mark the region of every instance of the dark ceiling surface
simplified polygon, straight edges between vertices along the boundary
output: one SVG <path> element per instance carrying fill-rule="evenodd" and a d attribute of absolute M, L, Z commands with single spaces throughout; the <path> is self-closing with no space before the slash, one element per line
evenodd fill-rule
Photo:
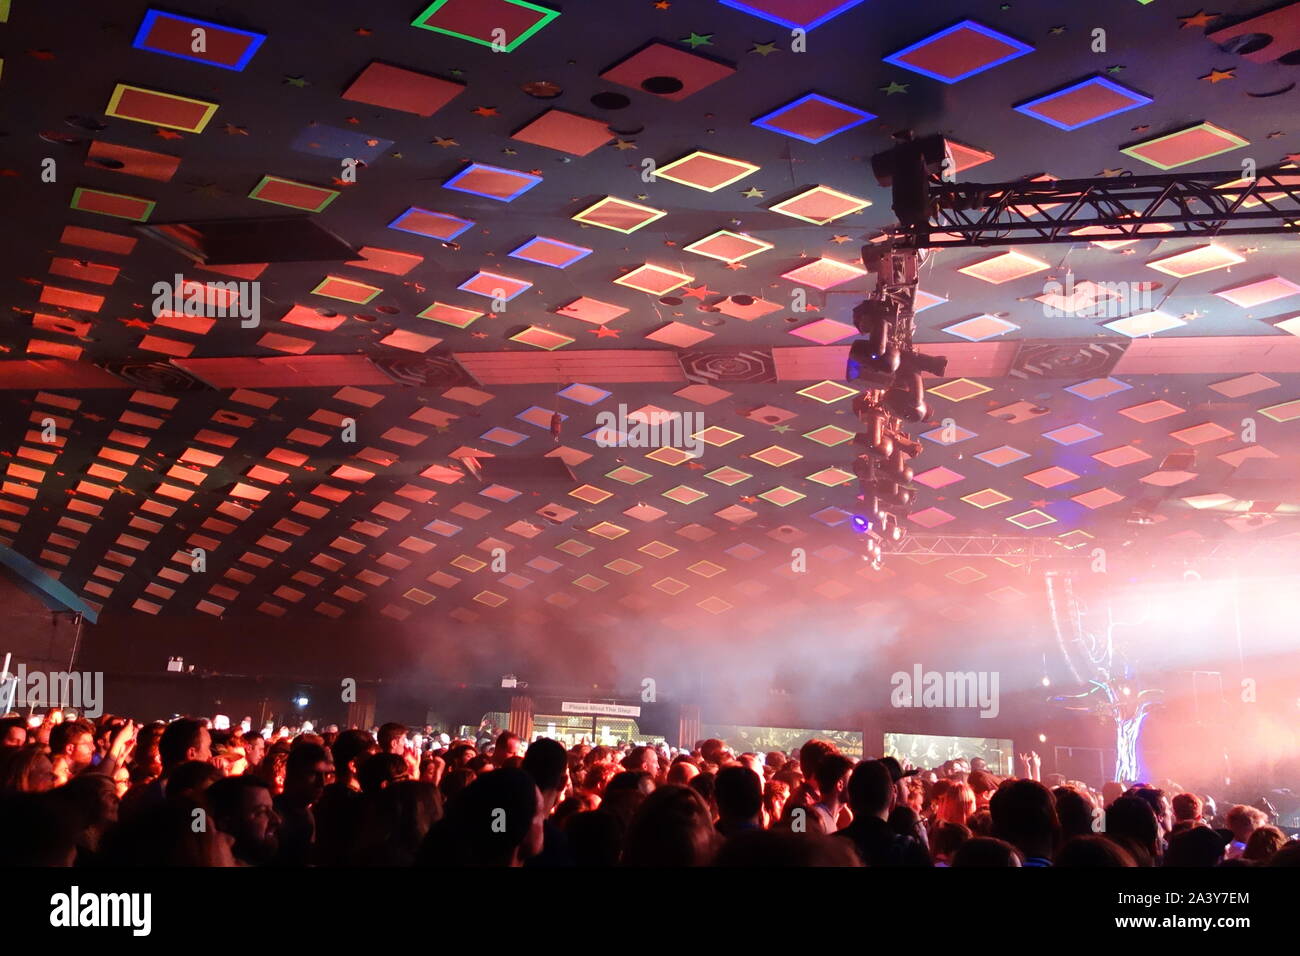
<path fill-rule="evenodd" d="M 849 311 L 869 287 L 857 250 L 893 218 L 867 162 L 901 128 L 937 134 L 993 157 L 959 176 L 985 182 L 1161 172 L 1120 148 L 1207 122 L 1234 137 L 1230 151 L 1178 167 L 1195 172 L 1287 163 L 1296 152 L 1297 66 L 1222 50 L 1205 34 L 1273 8 L 1225 0 L 1208 12 L 1162 0 L 1044 3 L 757 0 L 752 4 L 678 0 L 435 3 L 426 19 L 514 37 L 546 8 L 560 13 L 508 52 L 411 24 L 429 4 L 332 2 L 186 3 L 156 10 L 266 36 L 240 71 L 132 47 L 151 6 L 13 0 L 0 31 L 6 320 L 0 327 L 0 537 L 100 607 L 160 614 L 339 616 L 357 611 L 471 624 L 525 608 L 534 620 L 580 613 L 597 622 L 654 617 L 682 630 L 772 601 L 859 605 L 864 590 L 910 566 L 899 557 L 872 573 L 846 523 L 853 510 L 851 384 L 841 382 Z M 1033 272 L 998 285 L 958 271 L 1008 250 L 941 250 L 925 263 L 921 291 L 940 300 L 918 315 L 918 340 L 950 358 L 951 380 L 933 380 L 912 532 L 1053 537 L 1069 547 L 1133 536 L 1135 511 L 1149 514 L 1141 535 L 1196 540 L 1289 534 L 1300 503 L 1294 481 L 1300 396 L 1295 239 L 1275 236 L 1211 243 L 1154 237 L 1116 249 L 1087 244 L 1026 247 Z M 255 198 L 269 176 L 337 193 L 313 218 L 365 254 L 347 262 L 279 262 L 215 274 L 138 233 L 130 220 L 88 211 L 95 202 L 138 203 L 156 223 L 296 212 Z M 1029 53 L 950 84 L 882 59 L 968 19 L 1033 48 Z M 1150 283 L 1152 309 L 1172 328 L 1129 338 L 1095 318 L 1048 315 L 1035 296 L 1071 275 L 1074 281 Z M 195 281 L 259 280 L 261 324 L 153 315 L 153 286 L 180 273 Z M 621 407 L 701 414 L 703 457 L 597 444 L 598 415 Z M 1012 107 L 1098 76 L 1152 102 L 1067 132 Z M 917 599 L 937 599 L 956 618 L 1024 596 L 997 573 L 951 558 L 924 567 Z M 119 83 L 216 105 L 200 133 L 109 116 Z M 752 123 L 812 93 L 875 118 L 814 143 Z M 465 458 L 561 457 L 575 480 L 479 480 Z M 771 208 L 819 186 L 871 204 L 817 226 Z M 736 161 L 739 178 L 710 192 L 675 181 L 667 165 L 698 150 Z M 447 187 L 473 163 L 502 168 L 535 185 L 508 203 Z M 608 196 L 664 214 L 628 234 L 574 219 Z M 390 228 L 412 206 L 473 223 L 447 240 Z M 759 253 L 731 264 L 686 249 L 720 230 L 755 239 Z M 1215 268 L 1180 280 L 1150 264 L 1207 243 L 1225 256 Z M 591 251 L 563 269 L 509 255 L 538 236 Z M 459 288 L 481 271 L 530 284 L 504 304 Z M 646 264 L 678 274 L 666 297 L 614 282 Z M 848 279 L 821 289 L 791 271 L 821 258 L 849 265 Z M 422 315 L 437 303 L 480 315 L 463 328 Z M 564 309 L 580 298 L 618 307 L 602 324 Z M 772 17 L 808 22 L 843 8 L 800 38 Z M 384 72 L 407 86 L 358 89 Z M 808 552 L 808 572 L 791 570 L 792 548 Z M 371 287 L 346 302 L 340 280 Z M 364 156 L 351 183 L 341 159 Z M 1261 283 L 1253 301 L 1231 291 Z"/>

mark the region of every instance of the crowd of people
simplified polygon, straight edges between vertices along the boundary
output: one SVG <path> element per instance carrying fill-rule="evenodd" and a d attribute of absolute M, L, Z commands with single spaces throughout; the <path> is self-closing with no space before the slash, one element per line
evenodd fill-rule
<path fill-rule="evenodd" d="M 734 753 L 722 740 L 708 739 L 680 751 L 663 745 L 567 746 L 546 737 L 527 743 L 508 731 L 478 743 L 389 723 L 374 729 L 260 732 L 193 717 L 139 725 L 119 717 L 59 720 L 57 712 L 36 725 L 20 716 L 0 718 L 0 864 L 32 866 L 492 866 L 571 867 L 651 866 L 1182 867 L 1300 865 L 1300 845 L 1254 805 L 1223 805 L 1175 786 L 1110 783 L 1097 791 L 1080 782 L 1042 776 L 1037 754 L 1023 755 L 1021 773 L 999 778 L 980 760 L 951 760 L 929 771 L 889 758 L 854 760 L 825 740 L 811 739 L 793 753 Z"/>

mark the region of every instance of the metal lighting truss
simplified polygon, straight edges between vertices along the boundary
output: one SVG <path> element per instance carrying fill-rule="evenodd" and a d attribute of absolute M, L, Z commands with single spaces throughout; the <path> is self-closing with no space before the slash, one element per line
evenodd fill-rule
<path fill-rule="evenodd" d="M 1065 547 L 1049 537 L 974 535 L 912 534 L 893 545 L 888 553 L 891 556 L 925 556 L 1040 560 L 1059 556 Z"/>
<path fill-rule="evenodd" d="M 1237 171 L 982 184 L 931 182 L 928 186 L 929 220 L 913 225 L 898 225 L 877 255 L 881 264 L 873 297 L 893 305 L 892 345 L 910 350 L 915 327 L 913 302 L 917 286 L 916 277 L 926 249 L 1021 245 L 1186 236 L 1209 238 L 1228 235 L 1300 234 L 1300 169 L 1278 166 L 1245 178 Z M 958 547 L 969 549 L 974 541 L 994 542 L 981 551 L 928 549 L 952 547 L 954 536 L 908 536 L 908 544 L 894 544 L 890 553 L 956 555 L 1006 557 L 1013 538 L 973 538 Z M 1036 559 L 1047 556 L 1026 543 L 1024 556 Z"/>
<path fill-rule="evenodd" d="M 919 249 L 953 248 L 1078 242 L 1099 239 L 1111 241 L 1149 237 L 1170 238 L 1185 236 L 1204 238 L 1233 235 L 1300 234 L 1300 168 L 1274 167 L 1243 179 L 1242 171 L 1112 177 L 1047 181 L 1020 181 L 1000 184 L 938 183 L 930 184 L 931 220 L 911 227 L 901 226 L 900 245 Z"/>

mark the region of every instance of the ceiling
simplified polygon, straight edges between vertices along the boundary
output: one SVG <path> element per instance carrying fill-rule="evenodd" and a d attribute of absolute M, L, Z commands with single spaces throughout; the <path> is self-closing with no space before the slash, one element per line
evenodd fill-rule
<path fill-rule="evenodd" d="M 912 573 L 912 600 L 936 600 L 955 619 L 1024 599 L 1026 587 L 962 558 L 869 570 L 846 523 L 854 509 L 852 384 L 842 382 L 852 307 L 871 286 L 857 251 L 893 219 L 867 161 L 902 128 L 938 134 L 989 157 L 958 176 L 985 182 L 1161 172 L 1121 149 L 1205 123 L 1231 135 L 1229 152 L 1176 167 L 1193 172 L 1295 160 L 1298 73 L 1281 41 L 1257 54 L 1224 52 L 1206 36 L 1267 8 L 1225 0 L 1209 13 L 1163 1 L 1107 0 L 1063 10 L 1036 3 L 770 0 L 520 3 L 486 0 L 360 6 L 339 0 L 248 5 L 185 2 L 161 17 L 134 1 L 72 17 L 61 5 L 4 0 L 2 247 L 8 316 L 0 328 L 0 537 L 107 611 L 315 618 L 370 612 L 405 621 L 582 620 L 596 625 L 651 618 L 684 632 L 769 601 L 855 607 L 873 583 Z M 1181 279 L 1152 265 L 1203 242 L 1186 239 L 1026 247 L 1023 276 L 995 284 L 965 271 L 1009 250 L 941 250 L 924 264 L 917 341 L 949 359 L 949 379 L 933 379 L 912 532 L 1053 537 L 1068 547 L 1140 535 L 1177 541 L 1290 535 L 1300 502 L 1293 478 L 1300 440 L 1300 274 L 1293 237 L 1216 243 L 1214 268 Z M 160 223 L 306 213 L 360 251 L 360 259 L 200 268 L 134 229 L 136 218 Z M 1066 279 L 1144 287 L 1170 328 L 1134 336 L 1104 326 L 1115 319 L 1052 314 L 1037 297 Z M 180 273 L 195 282 L 260 281 L 260 322 L 156 313 L 154 285 Z M 697 413 L 703 456 L 599 444 L 598 413 Z M 1098 77 L 1140 105 L 1069 131 L 1028 114 L 1023 105 Z M 477 479 L 465 458 L 562 458 L 574 478 Z M 204 54 L 173 56 L 178 16 L 206 23 Z M 891 56 L 969 19 L 978 24 L 922 45 L 907 69 Z M 499 25 L 507 53 L 441 30 L 490 36 Z M 1276 32 L 1300 30 L 1300 4 L 1284 5 Z M 816 191 L 839 208 L 798 218 Z M 985 70 L 990 44 L 1019 54 Z M 792 548 L 805 549 L 808 570 L 791 569 Z M 969 68 L 970 76 L 949 83 L 931 74 Z"/>

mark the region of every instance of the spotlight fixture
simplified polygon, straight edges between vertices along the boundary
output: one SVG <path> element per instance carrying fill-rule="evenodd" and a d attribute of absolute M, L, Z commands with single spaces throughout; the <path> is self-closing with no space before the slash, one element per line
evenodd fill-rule
<path fill-rule="evenodd" d="M 865 533 L 871 531 L 873 525 L 871 519 L 863 515 L 854 515 L 851 519 L 853 529 L 855 533 Z"/>
<path fill-rule="evenodd" d="M 924 385 L 920 371 L 905 375 L 902 383 L 886 391 L 884 398 L 885 407 L 896 416 L 906 422 L 917 423 L 924 421 L 928 416 L 928 406 L 924 397 Z"/>
<path fill-rule="evenodd" d="M 871 541 L 865 556 L 879 568 L 885 546 L 901 541 L 905 533 L 895 513 L 910 514 L 916 491 L 912 484 L 914 472 L 908 460 L 921 454 L 922 443 L 905 432 L 905 424 L 922 422 L 930 417 L 923 377 L 925 373 L 941 375 L 946 371 L 946 357 L 917 354 L 911 342 L 915 331 L 914 306 L 919 269 L 924 257 L 919 250 L 896 247 L 893 238 L 863 246 L 862 262 L 877 278 L 875 290 L 854 308 L 853 321 L 861 336 L 850 344 L 845 378 L 866 386 L 853 398 L 852 411 L 864 427 L 853 439 L 857 447 L 853 467 L 865 515 L 871 516 Z M 893 167 L 885 172 L 892 178 L 903 174 Z"/>
<path fill-rule="evenodd" d="M 930 186 L 933 178 L 952 166 L 952 159 L 945 139 L 940 135 L 931 135 L 918 140 L 912 130 L 902 130 L 895 137 L 898 144 L 891 150 L 874 155 L 871 160 L 872 170 L 879 184 L 892 190 L 892 208 L 900 224 L 906 227 L 917 227 L 927 223 L 932 213 Z"/>
<path fill-rule="evenodd" d="M 909 348 L 901 356 L 900 367 L 906 371 L 920 373 L 927 373 L 941 378 L 945 376 L 948 360 L 946 356 L 924 354 Z"/>

